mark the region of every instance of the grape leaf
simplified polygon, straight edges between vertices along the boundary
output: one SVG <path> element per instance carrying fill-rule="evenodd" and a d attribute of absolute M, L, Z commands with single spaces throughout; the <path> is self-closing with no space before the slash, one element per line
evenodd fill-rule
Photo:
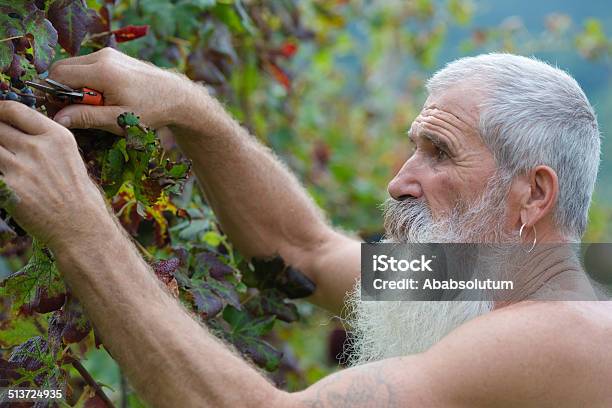
<path fill-rule="evenodd" d="M 36 326 L 35 317 L 21 318 L 12 313 L 8 318 L 0 323 L 0 347 L 7 348 L 20 344 L 30 338 L 39 334 L 38 328 Z"/>
<path fill-rule="evenodd" d="M 140 123 L 140 119 L 138 116 L 131 112 L 127 112 L 120 114 L 117 119 L 117 123 L 121 128 L 125 128 L 131 126 L 138 126 Z"/>
<path fill-rule="evenodd" d="M 21 377 L 17 371 L 18 364 L 0 358 L 0 387 L 4 388 L 9 386 L 10 384 Z"/>
<path fill-rule="evenodd" d="M 35 311 L 43 313 L 59 309 L 64 302 L 66 290 L 65 286 L 53 259 L 48 252 L 38 241 L 34 240 L 32 255 L 29 261 L 22 269 L 6 278 L 1 284 L 5 289 L 7 294 L 14 299 L 14 307 L 20 309 L 24 314 L 28 315 Z"/>
<path fill-rule="evenodd" d="M 96 14 L 94 10 L 88 8 L 83 0 L 55 0 L 49 7 L 47 15 L 49 19 L 57 30 L 60 45 L 71 55 L 75 55 L 79 52 L 82 42 L 95 22 Z"/>
<path fill-rule="evenodd" d="M 189 290 L 193 297 L 194 304 L 198 312 L 200 312 L 205 319 L 211 318 L 217 315 L 223 307 L 223 303 L 220 297 L 213 291 L 211 287 L 204 282 L 201 283 L 201 284 Z"/>
<path fill-rule="evenodd" d="M 269 316 L 254 318 L 246 312 L 237 309 L 229 304 L 223 311 L 223 317 L 225 321 L 229 323 L 232 329 L 232 334 L 236 334 L 254 336 L 261 336 L 269 332 L 273 328 L 275 320 L 275 316 Z"/>
<path fill-rule="evenodd" d="M 292 299 L 307 297 L 313 294 L 316 288 L 316 286 L 312 280 L 295 268 L 289 266 L 276 278 L 276 287 L 286 293 L 289 298 Z"/>
<path fill-rule="evenodd" d="M 54 368 L 54 359 L 51 353 L 48 342 L 41 336 L 37 336 L 29 339 L 15 348 L 7 361 L 12 364 L 21 375 L 21 377 L 13 382 L 13 384 L 28 384 L 38 386 L 44 386 L 56 388 L 59 386 L 59 378 L 56 377 L 57 372 Z"/>
<path fill-rule="evenodd" d="M 64 324 L 61 334 L 61 338 L 65 344 L 75 343 L 80 341 L 88 335 L 92 328 L 91 324 L 85 315 L 81 304 L 75 297 L 69 296 L 67 301 L 62 310 L 61 318 Z"/>
<path fill-rule="evenodd" d="M 223 334 L 225 338 L 236 346 L 242 353 L 250 358 L 258 365 L 269 371 L 275 370 L 280 363 L 282 353 L 263 340 L 256 338 L 267 333 L 272 329 L 275 322 L 275 317 L 273 316 L 254 318 L 247 313 L 239 310 L 231 306 L 226 306 L 223 312 L 223 318 L 231 327 L 231 331 Z"/>
<path fill-rule="evenodd" d="M 208 251 L 204 251 L 199 253 L 195 257 L 195 262 L 196 262 L 194 275 L 197 276 L 202 273 L 200 270 L 202 268 L 207 273 L 215 279 L 220 280 L 227 276 L 232 275 L 233 271 L 231 267 L 225 263 L 221 261 L 217 255 L 212 252 Z"/>
<path fill-rule="evenodd" d="M 46 19 L 43 11 L 36 9 L 36 11 L 32 12 L 23 20 L 24 30 L 26 33 L 32 35 L 34 39 L 33 50 L 34 48 L 34 55 L 33 64 L 39 74 L 46 71 L 52 61 L 55 54 L 54 48 L 57 44 L 58 38 L 58 33 L 50 21 Z"/>
<path fill-rule="evenodd" d="M 14 192 L 6 183 L 4 179 L 0 178 L 0 207 L 11 211 L 14 207 L 19 201 L 18 196 Z"/>
<path fill-rule="evenodd" d="M 249 269 L 245 270 L 243 279 L 248 285 L 263 289 L 267 289 L 276 288 L 285 293 L 291 299 L 310 296 L 316 290 L 316 285 L 306 276 L 294 267 L 286 265 L 281 257 L 277 255 L 272 257 L 257 257 L 252 259 L 253 271 Z"/>
<path fill-rule="evenodd" d="M 3 72 L 9 68 L 12 62 L 14 53 L 14 49 L 12 41 L 2 41 L 0 44 L 0 71 L 4 71 Z"/>
<path fill-rule="evenodd" d="M 245 304 L 245 308 L 252 314 L 256 316 L 275 315 L 280 320 L 287 322 L 293 322 L 298 320 L 299 316 L 296 305 L 285 301 L 285 295 L 277 289 L 268 289 L 262 291 L 259 295 L 252 298 Z"/>
<path fill-rule="evenodd" d="M 283 354 L 268 343 L 259 339 L 251 337 L 236 335 L 230 335 L 228 341 L 232 342 L 242 354 L 250 358 L 251 358 L 254 363 L 270 372 L 277 370 L 280 364 Z"/>

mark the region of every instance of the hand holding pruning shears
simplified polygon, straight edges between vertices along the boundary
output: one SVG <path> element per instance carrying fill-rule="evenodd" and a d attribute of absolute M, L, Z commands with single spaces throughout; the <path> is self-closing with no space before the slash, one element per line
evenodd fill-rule
<path fill-rule="evenodd" d="M 104 99 L 102 93 L 92 89 L 88 88 L 73 89 L 70 87 L 46 77 L 45 82 L 49 85 L 46 85 L 30 81 L 24 82 L 29 86 L 43 92 L 51 97 L 51 101 L 67 104 L 79 104 L 99 106 L 104 105 Z"/>

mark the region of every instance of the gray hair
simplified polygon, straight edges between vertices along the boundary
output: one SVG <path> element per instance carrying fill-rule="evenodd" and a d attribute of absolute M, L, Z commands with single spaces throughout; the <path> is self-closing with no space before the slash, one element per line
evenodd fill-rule
<path fill-rule="evenodd" d="M 577 240 L 585 233 L 588 217 L 588 212 L 600 162 L 600 134 L 594 110 L 577 82 L 566 72 L 536 59 L 508 54 L 493 53 L 460 59 L 450 63 L 431 77 L 426 86 L 430 94 L 438 93 L 459 84 L 473 84 L 482 90 L 483 101 L 480 107 L 479 131 L 484 142 L 493 154 L 500 172 L 510 179 L 539 165 L 547 165 L 557 173 L 559 185 L 559 195 L 554 214 L 554 220 L 561 232 Z"/>

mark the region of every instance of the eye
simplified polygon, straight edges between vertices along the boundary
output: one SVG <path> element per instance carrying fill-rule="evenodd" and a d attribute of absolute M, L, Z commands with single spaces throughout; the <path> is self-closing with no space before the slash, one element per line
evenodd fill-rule
<path fill-rule="evenodd" d="M 417 147 L 415 143 L 411 140 L 409 140 L 408 145 L 408 158 L 412 157 L 415 153 L 417 149 Z"/>
<path fill-rule="evenodd" d="M 437 161 L 443 161 L 449 158 L 448 154 L 443 150 L 439 148 L 436 147 L 435 152 Z"/>

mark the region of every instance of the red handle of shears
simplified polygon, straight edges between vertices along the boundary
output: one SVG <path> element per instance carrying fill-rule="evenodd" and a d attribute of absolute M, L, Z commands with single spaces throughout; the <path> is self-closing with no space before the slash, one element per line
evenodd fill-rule
<path fill-rule="evenodd" d="M 76 103 L 82 104 L 98 106 L 104 105 L 104 99 L 102 93 L 92 89 L 88 88 L 84 88 L 79 91 L 83 93 L 83 98 Z"/>

